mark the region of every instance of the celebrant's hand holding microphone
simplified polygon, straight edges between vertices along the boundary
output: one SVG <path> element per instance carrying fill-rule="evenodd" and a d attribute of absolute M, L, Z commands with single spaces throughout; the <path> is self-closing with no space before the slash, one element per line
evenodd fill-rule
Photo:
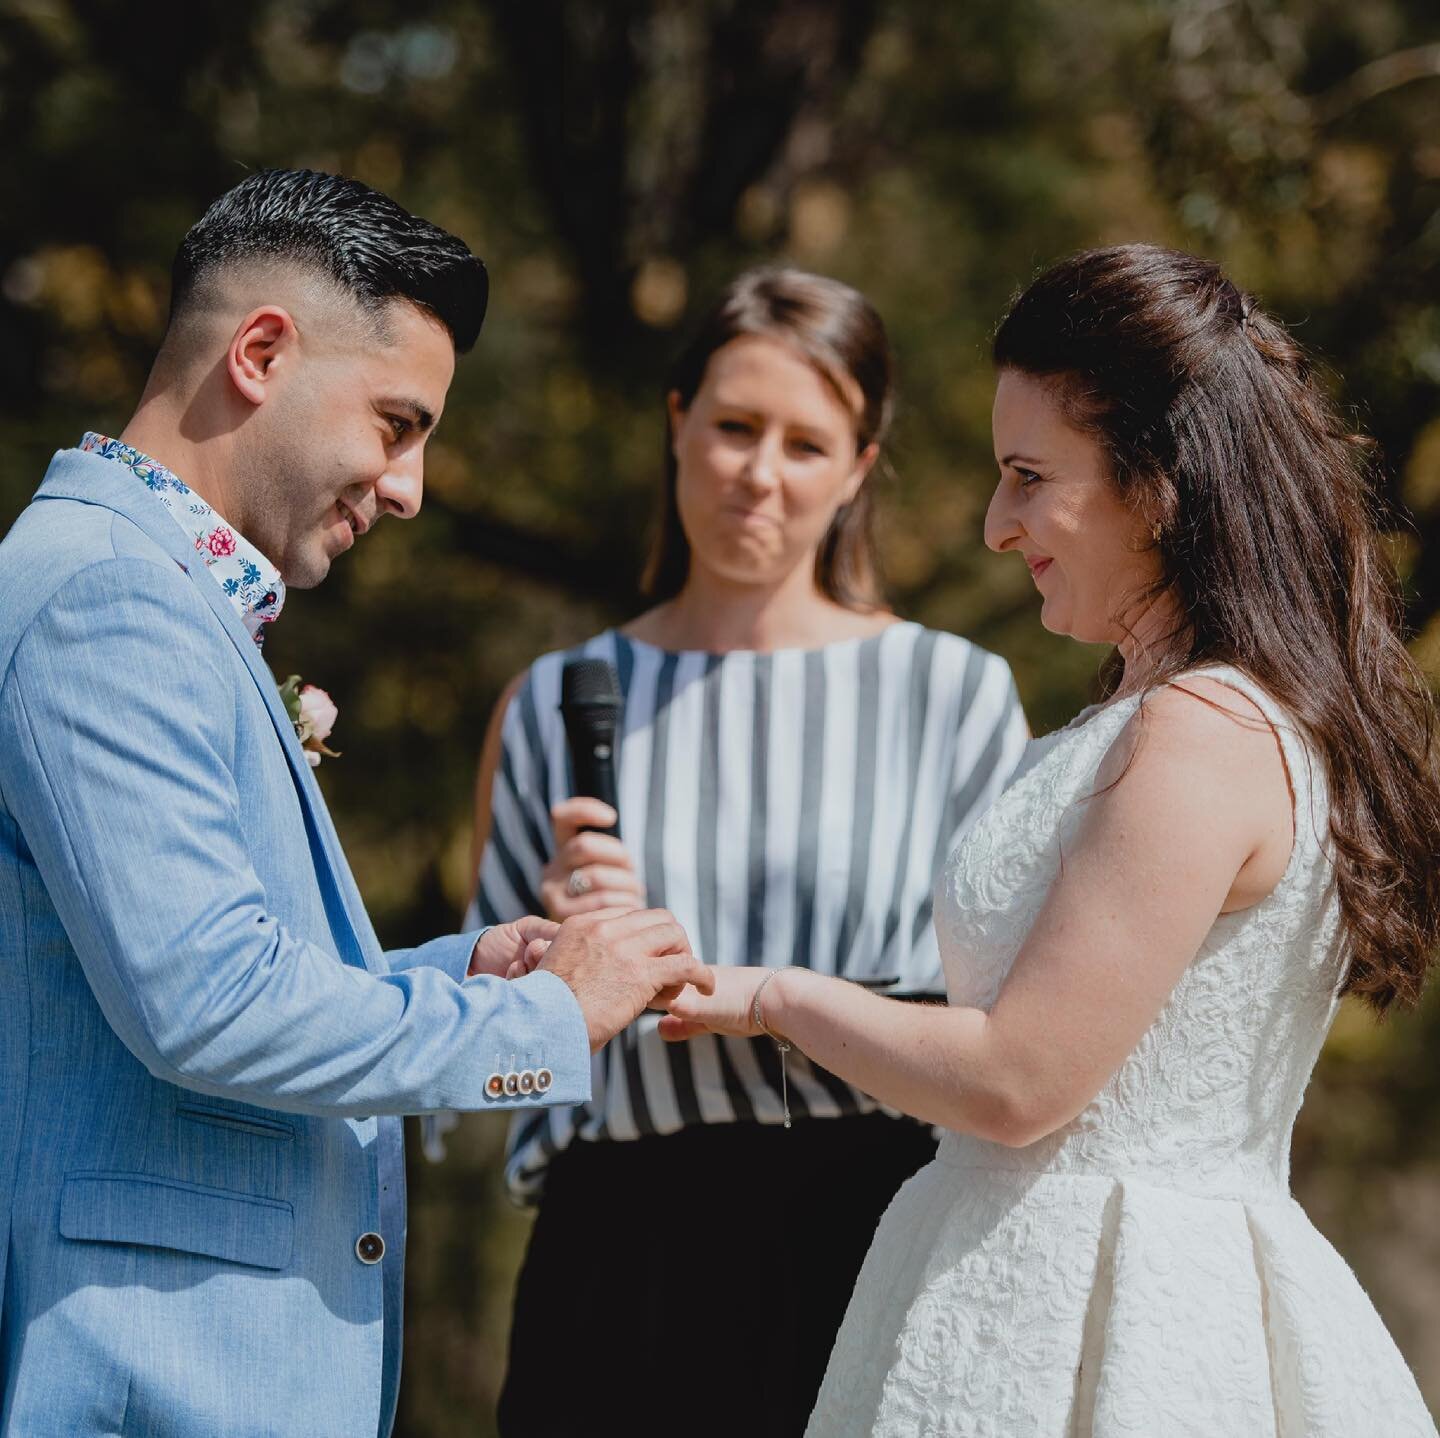
<path fill-rule="evenodd" d="M 595 797 L 577 796 L 556 803 L 551 810 L 556 852 L 541 872 L 540 893 L 547 914 L 560 921 L 601 910 L 637 908 L 645 905 L 645 892 L 631 858 L 616 832 L 617 813 L 610 805 Z"/>
<path fill-rule="evenodd" d="M 616 741 L 623 704 L 614 667 L 604 659 L 577 659 L 566 664 L 562 676 L 560 708 L 566 730 L 575 795 L 552 806 L 551 814 L 554 832 L 554 854 L 541 872 L 540 895 L 548 915 L 559 920 L 607 909 L 628 909 L 645 906 L 645 892 L 630 856 L 619 836 Z"/>
<path fill-rule="evenodd" d="M 714 971 L 694 958 L 685 930 L 666 909 L 644 909 L 645 894 L 627 850 L 619 839 L 614 750 L 621 703 L 614 669 L 604 660 L 577 660 L 565 666 L 561 706 L 568 734 L 576 795 L 552 807 L 556 850 L 542 873 L 540 893 L 550 919 L 528 918 L 490 930 L 480 943 L 496 935 L 495 954 L 504 961 L 487 970 L 513 979 L 538 968 L 553 972 L 571 987 L 585 1014 L 592 1050 L 598 1049 L 649 1007 L 664 1008 L 689 985 L 708 995 L 714 988 Z"/>

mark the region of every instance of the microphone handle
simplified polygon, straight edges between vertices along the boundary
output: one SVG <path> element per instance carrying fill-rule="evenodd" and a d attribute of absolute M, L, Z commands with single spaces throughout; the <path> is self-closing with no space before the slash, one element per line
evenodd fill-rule
<path fill-rule="evenodd" d="M 604 740 L 595 739 L 572 744 L 572 756 L 576 795 L 599 798 L 618 812 L 618 801 L 613 746 Z M 582 829 L 613 834 L 618 838 L 620 830 L 618 822 L 608 827 L 582 825 Z"/>

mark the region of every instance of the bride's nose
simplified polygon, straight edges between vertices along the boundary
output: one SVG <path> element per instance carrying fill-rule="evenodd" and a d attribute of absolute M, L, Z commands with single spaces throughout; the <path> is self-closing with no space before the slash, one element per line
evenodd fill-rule
<path fill-rule="evenodd" d="M 984 527 L 984 541 L 987 547 L 997 553 L 1003 552 L 1019 540 L 1023 532 L 1006 484 L 1002 481 L 996 485 L 987 509 Z"/>

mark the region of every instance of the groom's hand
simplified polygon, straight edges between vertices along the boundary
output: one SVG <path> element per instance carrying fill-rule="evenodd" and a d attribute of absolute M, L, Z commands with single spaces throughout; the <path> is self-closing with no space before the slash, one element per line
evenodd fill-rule
<path fill-rule="evenodd" d="M 515 977 L 528 972 L 536 966 L 549 943 L 559 931 L 559 925 L 550 919 L 528 916 L 519 920 L 490 927 L 476 943 L 466 976 L 487 975 L 502 977 Z"/>
<path fill-rule="evenodd" d="M 580 1003 L 594 1053 L 649 1006 L 668 1004 L 689 983 L 705 994 L 714 991 L 714 973 L 690 952 L 689 940 L 683 928 L 666 909 L 628 910 L 612 909 L 576 916 L 563 923 L 541 958 L 538 967 L 554 973 L 570 986 Z"/>

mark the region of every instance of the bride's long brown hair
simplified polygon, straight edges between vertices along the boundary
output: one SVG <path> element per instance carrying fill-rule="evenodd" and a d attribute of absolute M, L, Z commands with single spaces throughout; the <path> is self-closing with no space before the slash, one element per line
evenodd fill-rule
<path fill-rule="evenodd" d="M 1435 713 L 1429 686 L 1402 644 L 1398 589 L 1379 548 L 1372 443 L 1351 431 L 1313 375 L 1310 360 L 1285 329 L 1207 260 L 1167 249 L 1134 244 L 1079 253 L 1046 271 L 1016 299 L 994 337 L 994 363 L 1052 382 L 1071 419 L 1102 442 L 1114 481 L 1154 534 L 1163 569 L 1158 589 L 1177 600 L 1181 624 L 1159 655 L 1153 685 L 1208 661 L 1231 664 L 1246 672 L 1288 710 L 1323 763 L 1330 796 L 1330 838 L 1349 959 L 1341 991 L 1359 994 L 1379 1011 L 1417 999 L 1440 940 L 1440 794 L 1435 761 Z"/>

